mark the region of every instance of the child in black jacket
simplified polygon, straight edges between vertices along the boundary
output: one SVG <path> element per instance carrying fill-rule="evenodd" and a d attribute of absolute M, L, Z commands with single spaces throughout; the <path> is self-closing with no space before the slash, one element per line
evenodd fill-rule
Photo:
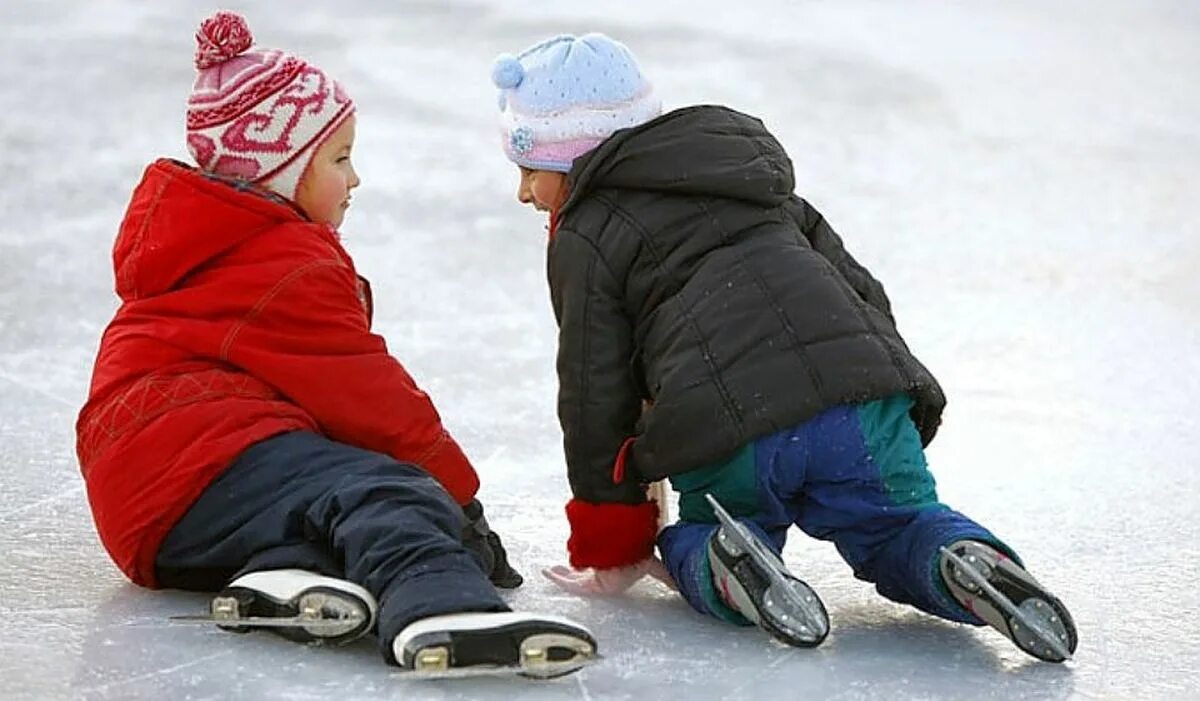
<path fill-rule="evenodd" d="M 697 611 L 737 623 L 755 622 L 786 643 L 810 647 L 822 641 L 829 625 L 816 594 L 784 568 L 778 556 L 790 525 L 834 543 L 859 578 L 872 582 L 883 595 L 953 621 L 991 625 L 1041 660 L 1062 661 L 1076 648 L 1076 633 L 1066 608 L 1023 569 L 1014 551 L 977 523 L 939 502 L 923 450 L 936 433 L 945 400 L 935 378 L 910 352 L 898 332 L 884 288 L 845 250 L 839 237 L 812 206 L 795 195 L 791 160 L 759 120 L 719 106 L 695 106 L 660 115 L 659 103 L 628 48 L 602 35 L 556 37 L 496 62 L 492 79 L 500 90 L 504 149 L 522 171 L 518 199 L 550 214 L 548 273 L 559 336 L 559 412 L 573 497 L 568 504 L 570 565 L 545 574 L 571 591 L 615 594 L 646 573 L 664 575 L 652 552 L 656 540 L 670 577 Z M 658 506 L 646 497 L 646 485 L 667 478 L 679 496 L 680 521 L 657 532 Z M 719 526 L 707 493 L 739 520 Z"/>

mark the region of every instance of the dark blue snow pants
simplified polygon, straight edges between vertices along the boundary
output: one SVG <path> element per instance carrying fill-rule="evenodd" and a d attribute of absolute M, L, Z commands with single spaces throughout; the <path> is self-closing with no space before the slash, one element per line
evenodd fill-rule
<path fill-rule="evenodd" d="M 878 401 L 832 408 L 800 425 L 754 441 L 725 462 L 672 477 L 673 490 L 680 492 L 680 522 L 664 529 L 657 541 L 664 560 L 688 603 L 698 611 L 733 623 L 748 624 L 745 618 L 724 604 L 714 588 L 706 547 L 717 520 L 702 496 L 710 491 L 726 510 L 757 532 L 779 553 L 783 548 L 787 529 L 794 523 L 812 537 L 832 541 L 859 579 L 874 583 L 881 595 L 947 619 L 980 625 L 982 621 L 951 598 L 939 573 L 939 547 L 965 538 L 987 542 L 1021 562 L 1010 549 L 979 524 L 939 502 L 918 433 L 908 414 L 913 401 L 905 395 Z M 807 580 L 802 570 L 794 573 Z"/>
<path fill-rule="evenodd" d="M 414 465 L 401 463 L 385 455 L 334 442 L 311 432 L 294 432 L 273 437 L 250 447 L 208 488 L 167 535 L 157 554 L 156 573 L 163 587 L 216 592 L 238 575 L 266 569 L 297 568 L 345 579 L 366 588 L 379 602 L 378 635 L 383 658 L 392 663 L 391 639 L 409 623 L 433 615 L 469 611 L 510 611 L 482 570 L 478 557 L 462 545 L 461 536 L 466 520 L 461 509 L 435 479 Z"/>

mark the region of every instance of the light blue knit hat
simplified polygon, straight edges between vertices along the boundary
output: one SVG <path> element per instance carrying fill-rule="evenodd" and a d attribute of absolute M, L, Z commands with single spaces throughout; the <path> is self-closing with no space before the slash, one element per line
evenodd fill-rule
<path fill-rule="evenodd" d="M 575 158 L 591 150 L 618 129 L 636 126 L 657 117 L 661 112 L 661 103 L 639 69 L 636 59 L 628 48 L 603 34 L 593 33 L 578 37 L 564 34 L 536 44 L 517 56 L 503 55 L 496 59 L 491 78 L 500 91 L 499 100 L 504 148 L 509 160 L 527 168 L 568 172 Z"/>

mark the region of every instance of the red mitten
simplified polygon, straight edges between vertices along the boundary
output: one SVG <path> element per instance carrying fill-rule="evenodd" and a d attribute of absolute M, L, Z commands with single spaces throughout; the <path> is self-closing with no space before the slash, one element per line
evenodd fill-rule
<path fill-rule="evenodd" d="M 593 504 L 573 498 L 565 507 L 572 534 L 567 545 L 571 567 L 578 569 L 588 568 L 609 569 L 634 565 L 652 556 L 658 528 L 658 505 L 652 501 L 634 505 L 618 503 Z"/>

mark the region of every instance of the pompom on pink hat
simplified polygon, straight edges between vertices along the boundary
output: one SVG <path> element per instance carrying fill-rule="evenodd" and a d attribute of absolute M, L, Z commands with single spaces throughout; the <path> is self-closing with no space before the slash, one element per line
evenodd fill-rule
<path fill-rule="evenodd" d="M 354 112 L 354 104 L 339 84 L 318 68 L 280 50 L 250 50 L 254 40 L 243 17 L 223 10 L 202 22 L 196 34 L 195 66 L 199 71 L 187 104 L 187 145 L 198 166 L 205 171 L 250 181 L 294 201 L 299 181 L 318 146 Z"/>

